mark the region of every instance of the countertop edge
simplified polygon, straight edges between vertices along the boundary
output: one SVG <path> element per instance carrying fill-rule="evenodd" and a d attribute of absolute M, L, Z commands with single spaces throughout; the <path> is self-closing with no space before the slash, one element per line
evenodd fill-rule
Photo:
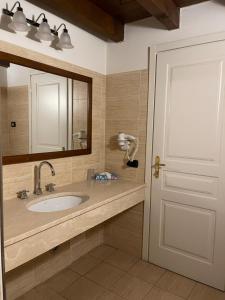
<path fill-rule="evenodd" d="M 128 195 L 132 193 L 146 188 L 146 184 L 140 184 L 140 185 L 111 197 L 94 204 L 90 205 L 90 206 L 74 212 L 62 217 L 50 222 L 49 223 L 26 232 L 17 236 L 4 241 L 4 247 L 6 248 L 17 243 L 18 243 L 27 238 L 33 236 L 51 228 L 70 220 L 73 219 L 90 211 L 105 205 L 120 198 Z"/>

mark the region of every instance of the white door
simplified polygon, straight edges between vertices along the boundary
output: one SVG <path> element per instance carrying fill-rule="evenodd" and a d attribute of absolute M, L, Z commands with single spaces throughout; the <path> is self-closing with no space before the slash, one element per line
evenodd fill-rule
<path fill-rule="evenodd" d="M 31 137 L 30 136 L 31 143 L 31 153 L 52 152 L 66 150 L 67 148 L 67 79 L 56 75 L 45 73 L 41 73 L 43 74 L 31 75 L 31 131 L 30 129 Z"/>
<path fill-rule="evenodd" d="M 157 154 L 166 166 L 160 168 L 159 179 L 152 175 L 151 210 L 150 243 L 150 252 L 149 261 L 183 275 L 223 290 L 225 282 L 225 125 L 225 41 L 172 50 L 159 53 L 157 60 L 154 133 L 153 148 L 153 165 Z"/>

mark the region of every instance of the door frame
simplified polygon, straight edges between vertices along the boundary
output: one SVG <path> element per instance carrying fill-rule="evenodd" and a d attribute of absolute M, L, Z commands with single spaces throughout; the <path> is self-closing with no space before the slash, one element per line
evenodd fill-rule
<path fill-rule="evenodd" d="M 155 105 L 156 77 L 157 55 L 161 52 L 199 45 L 221 41 L 225 41 L 225 31 L 222 32 L 199 36 L 181 40 L 165 43 L 153 45 L 148 48 L 148 66 L 149 70 L 148 91 L 148 98 L 147 121 L 146 150 L 145 177 L 145 186 L 146 184 L 145 193 L 144 214 L 143 237 L 143 241 L 142 256 L 143 260 L 150 261 L 149 258 L 150 227 L 151 219 L 151 198 L 152 176 L 152 167 L 151 169 L 152 161 L 153 148 L 154 126 L 154 121 L 155 113 L 154 115 Z"/>

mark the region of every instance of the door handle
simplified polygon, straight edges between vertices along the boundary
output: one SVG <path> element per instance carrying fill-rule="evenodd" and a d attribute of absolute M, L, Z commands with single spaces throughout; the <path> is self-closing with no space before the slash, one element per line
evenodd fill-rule
<path fill-rule="evenodd" d="M 160 162 L 160 158 L 161 157 L 157 156 L 155 158 L 155 163 L 156 164 L 152 165 L 153 170 L 154 168 L 154 172 L 153 176 L 156 178 L 160 178 L 159 177 L 160 168 L 163 166 L 167 166 L 165 164 L 161 164 Z"/>

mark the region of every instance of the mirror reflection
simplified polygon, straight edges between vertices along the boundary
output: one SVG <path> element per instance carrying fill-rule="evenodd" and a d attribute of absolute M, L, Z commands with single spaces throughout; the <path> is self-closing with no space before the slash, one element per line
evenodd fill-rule
<path fill-rule="evenodd" d="M 10 63 L 9 65 L 0 66 L 0 114 L 1 136 L 4 156 L 50 152 L 84 149 L 87 149 L 88 108 L 89 96 L 88 87 L 88 83 L 28 68 Z"/>

